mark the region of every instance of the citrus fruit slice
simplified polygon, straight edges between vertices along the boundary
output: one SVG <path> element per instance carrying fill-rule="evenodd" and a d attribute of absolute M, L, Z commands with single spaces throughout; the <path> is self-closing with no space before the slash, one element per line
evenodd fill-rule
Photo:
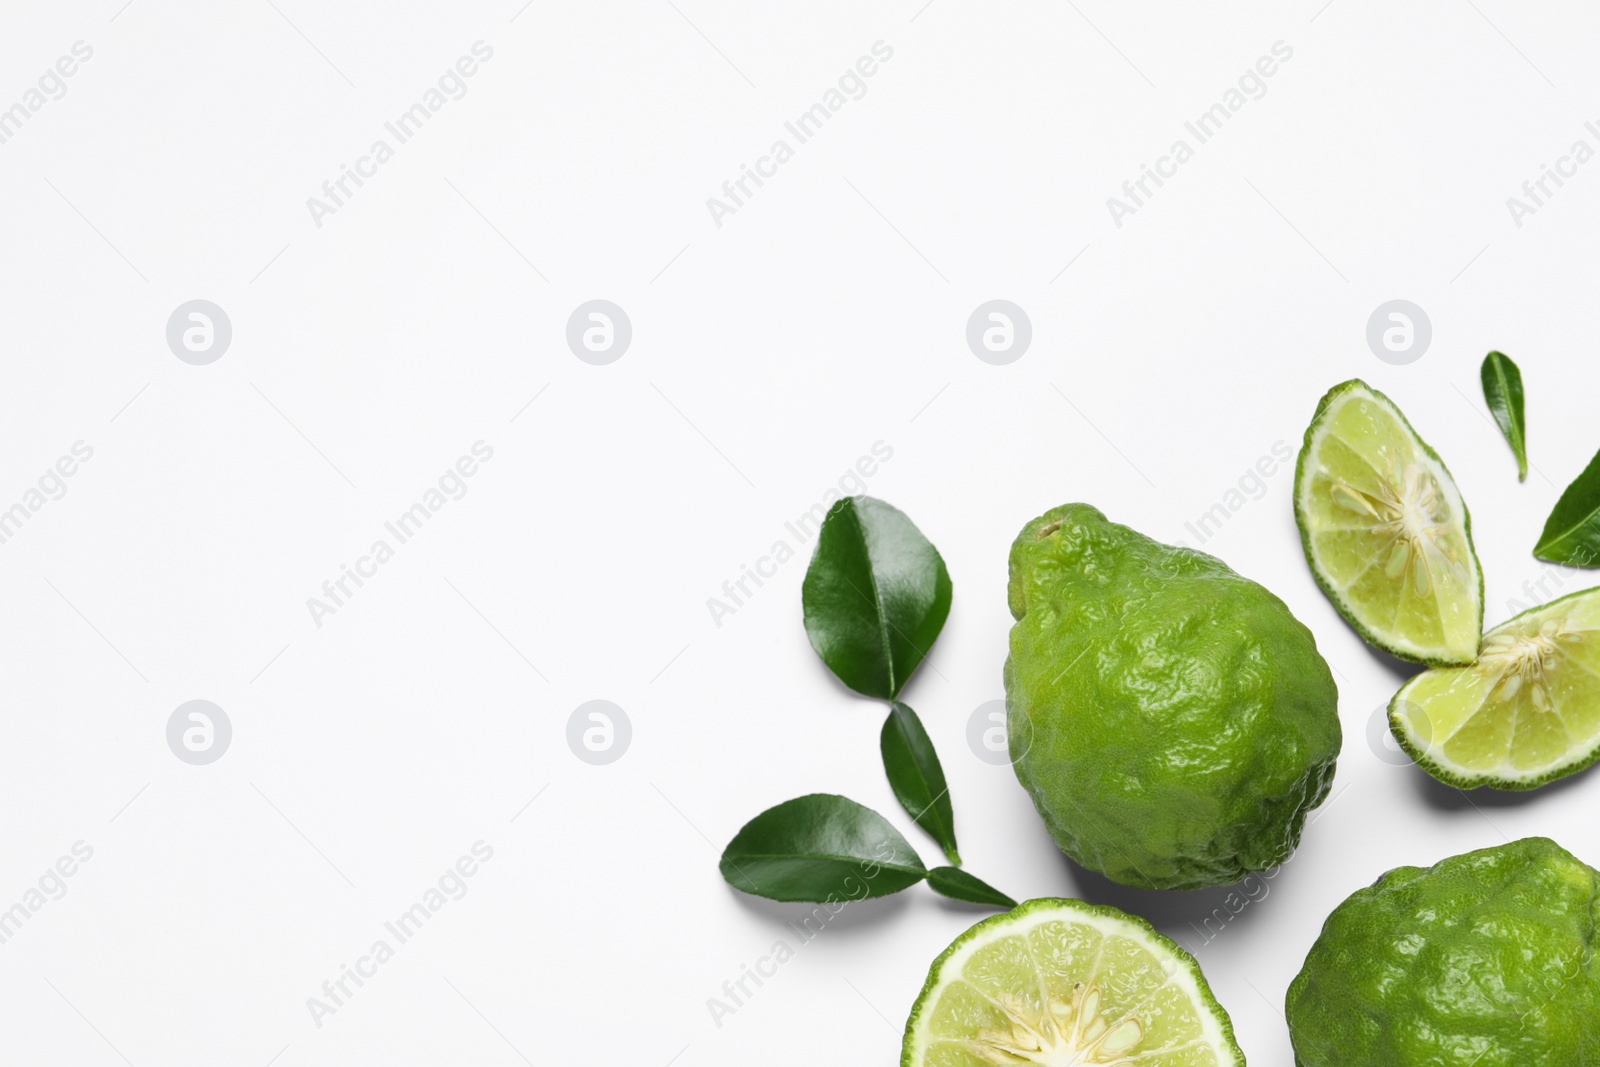
<path fill-rule="evenodd" d="M 1478 661 L 1470 667 L 1438 668 L 1415 675 L 1396 695 L 1389 708 L 1390 728 L 1403 748 L 1435 778 L 1462 789 L 1486 786 L 1506 790 L 1529 790 L 1584 769 L 1600 759 L 1600 589 L 1588 589 L 1523 613 L 1487 632 Z"/>
<path fill-rule="evenodd" d="M 1244 1056 L 1235 1042 L 1229 1017 L 1215 1000 L 1192 956 L 1144 922 L 1116 909 L 1067 899 L 1037 899 L 975 925 L 956 940 L 935 962 L 907 1023 L 901 1067 L 984 1067 L 1033 1064 L 1048 1067 L 1244 1067 Z"/>
<path fill-rule="evenodd" d="M 1482 576 L 1471 542 L 1470 517 L 1449 471 L 1390 400 L 1358 379 L 1334 387 L 1322 399 L 1306 435 L 1295 473 L 1295 511 L 1307 559 L 1316 580 L 1342 615 L 1369 643 L 1399 658 L 1435 665 L 1467 665 L 1477 657 L 1483 612 Z"/>

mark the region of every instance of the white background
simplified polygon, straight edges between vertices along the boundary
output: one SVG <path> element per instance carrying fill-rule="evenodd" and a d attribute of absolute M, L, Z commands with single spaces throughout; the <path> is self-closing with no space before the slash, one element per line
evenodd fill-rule
<path fill-rule="evenodd" d="M 983 913 L 915 891 L 848 909 L 718 1027 L 706 1005 L 808 910 L 742 898 L 717 876 L 719 848 L 761 808 L 804 792 L 843 792 L 890 815 L 931 862 L 936 850 L 894 807 L 876 752 L 881 708 L 845 693 L 808 648 L 798 596 L 808 546 L 719 628 L 705 606 L 879 440 L 894 450 L 867 488 L 909 513 L 947 559 L 956 596 L 941 642 L 908 691 L 944 758 L 967 868 L 1015 896 L 1079 895 L 1133 909 L 1185 941 L 1226 893 L 1130 893 L 1069 866 L 1010 773 L 969 752 L 967 719 L 1001 692 L 1006 548 L 1025 520 L 1070 499 L 1172 542 L 1281 440 L 1294 448 L 1323 390 L 1357 375 L 1393 396 L 1452 467 L 1474 515 L 1491 622 L 1590 578 L 1542 568 L 1529 553 L 1552 503 L 1594 452 L 1597 162 L 1516 227 L 1505 202 L 1600 119 L 1599 14 L 1580 5 L 1464 0 L 1132 5 L 955 0 L 750 6 L 714 0 L 428 4 L 110 2 L 6 5 L 0 24 L 0 109 L 81 39 L 94 56 L 0 151 L 5 387 L 0 393 L 0 508 L 16 502 L 79 439 L 94 457 L 0 549 L 6 732 L 0 751 L 0 908 L 16 902 L 79 839 L 94 855 L 0 950 L 0 1060 L 35 1065 L 510 1063 L 624 1059 L 645 1065 L 889 1063 L 930 959 Z M 1289 867 L 1198 955 L 1253 1064 L 1290 1063 L 1281 999 L 1328 911 L 1387 869 L 1539 833 L 1599 861 L 1592 774 L 1521 800 L 1459 794 L 1378 756 L 1367 729 L 1401 678 L 1342 625 L 1304 567 L 1283 469 L 1204 546 L 1281 595 L 1313 630 L 1338 679 L 1346 740 L 1335 790 Z M 1280 39 L 1294 57 L 1139 213 L 1115 226 L 1105 204 Z M 479 39 L 495 52 L 455 99 L 319 229 L 305 205 Z M 495 456 L 351 601 L 317 627 L 305 605 L 479 439 Z M 495 851 L 455 900 L 319 1028 L 306 1005 L 479 839 Z M 720 229 L 704 204 L 881 39 L 894 58 Z M 1492 346 L 1523 365 L 1534 469 L 1525 485 L 1484 410 L 1476 368 Z M 581 363 L 564 344 L 566 317 L 590 298 L 615 300 L 632 317 L 633 346 L 609 367 Z M 180 363 L 164 340 L 168 314 L 195 297 L 216 301 L 233 322 L 233 346 L 209 367 Z M 1027 309 L 1033 346 L 1008 367 L 980 363 L 964 342 L 967 315 L 993 297 Z M 1394 297 L 1422 305 L 1435 334 L 1423 359 L 1391 367 L 1367 350 L 1367 316 Z M 235 737 L 218 763 L 190 767 L 166 747 L 168 715 L 195 697 L 224 707 Z M 567 716 L 595 697 L 625 708 L 634 739 L 618 762 L 590 767 L 567 748 Z"/>

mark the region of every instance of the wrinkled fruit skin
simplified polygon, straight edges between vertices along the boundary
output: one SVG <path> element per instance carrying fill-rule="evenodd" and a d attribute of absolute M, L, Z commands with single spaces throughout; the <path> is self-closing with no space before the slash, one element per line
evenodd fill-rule
<path fill-rule="evenodd" d="M 1287 996 L 1287 1014 L 1298 1067 L 1428 1067 L 1469 1063 L 1479 1067 L 1587 1067 L 1600 1063 L 1600 965 L 1594 956 L 1596 923 L 1600 918 L 1600 875 L 1549 839 L 1533 838 L 1444 860 L 1432 868 L 1399 867 L 1350 897 L 1332 913 Z"/>
<path fill-rule="evenodd" d="M 1027 524 L 1010 549 L 1009 605 L 1015 619 L 1005 671 L 1012 764 L 1060 848 L 1077 862 L 1125 885 L 1153 889 L 1189 889 L 1226 884 L 1281 864 L 1294 850 L 1308 812 L 1327 796 L 1341 742 L 1336 685 L 1309 632 L 1276 596 L 1209 555 L 1155 542 L 1083 504 L 1067 504 Z"/>

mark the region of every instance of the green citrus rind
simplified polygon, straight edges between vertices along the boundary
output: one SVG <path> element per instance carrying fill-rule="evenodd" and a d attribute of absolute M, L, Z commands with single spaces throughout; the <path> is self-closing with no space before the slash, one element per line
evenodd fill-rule
<path fill-rule="evenodd" d="M 1600 960 L 1594 939 L 1600 918 L 1600 873 L 1550 839 L 1533 837 L 1446 858 L 1430 867 L 1400 866 L 1349 896 L 1330 913 L 1285 996 L 1284 1010 L 1297 1067 L 1585 1067 L 1600 1062 Z"/>
<path fill-rule="evenodd" d="M 1435 757 L 1426 745 L 1408 730 L 1400 712 L 1409 692 L 1424 678 L 1438 671 L 1473 671 L 1479 666 L 1475 664 L 1464 667 L 1440 667 L 1414 676 L 1397 692 L 1388 705 L 1388 718 L 1390 730 L 1396 741 L 1418 766 L 1440 782 L 1462 790 L 1489 788 L 1502 791 L 1527 792 L 1579 773 L 1600 762 L 1600 733 L 1590 739 L 1587 747 L 1575 747 L 1568 758 L 1532 773 L 1514 777 L 1488 772 L 1469 771 Z M 1484 634 L 1484 642 L 1499 634 L 1515 632 L 1519 622 L 1536 615 L 1557 614 L 1552 610 L 1565 603 L 1591 596 L 1600 596 L 1600 586 L 1575 592 L 1522 612 Z"/>
<path fill-rule="evenodd" d="M 1476 583 L 1476 605 L 1477 629 L 1481 636 L 1484 605 L 1484 577 L 1472 540 L 1471 514 L 1448 468 L 1439 456 L 1415 430 L 1399 407 L 1384 394 L 1359 379 L 1351 379 L 1333 387 L 1321 398 L 1312 420 L 1306 431 L 1296 465 L 1294 492 L 1295 517 L 1306 559 L 1316 582 L 1342 617 L 1368 643 L 1397 658 L 1436 667 L 1468 665 L 1476 660 L 1477 648 L 1469 654 L 1463 649 L 1426 648 L 1385 633 L 1363 621 L 1356 610 L 1319 565 L 1312 541 L 1312 521 L 1303 498 L 1311 475 L 1309 461 L 1317 433 L 1334 403 L 1359 389 L 1393 414 L 1420 451 L 1437 467 L 1461 511 L 1461 531 Z"/>
<path fill-rule="evenodd" d="M 925 1067 L 930 1009 L 937 1004 L 937 995 L 962 974 L 959 970 L 946 978 L 946 967 L 965 962 L 977 949 L 999 938 L 1059 916 L 1062 921 L 1091 925 L 1103 931 L 1106 925 L 1115 927 L 1119 934 L 1141 942 L 1156 958 L 1169 959 L 1177 965 L 1173 978 L 1180 974 L 1189 982 L 1185 991 L 1208 1026 L 1211 1050 L 1217 1056 L 1219 1067 L 1245 1067 L 1245 1056 L 1237 1044 L 1230 1016 L 1214 996 L 1195 957 L 1143 919 L 1107 905 L 1098 905 L 1070 898 L 1038 898 L 1024 902 L 1008 912 L 985 919 L 965 931 L 932 962 L 927 979 L 912 1008 L 903 1037 L 900 1067 Z"/>

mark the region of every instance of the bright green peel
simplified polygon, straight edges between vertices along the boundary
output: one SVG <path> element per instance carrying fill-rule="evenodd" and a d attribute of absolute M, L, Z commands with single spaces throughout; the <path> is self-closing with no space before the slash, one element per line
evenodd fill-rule
<path fill-rule="evenodd" d="M 1288 992 L 1286 1011 L 1297 1067 L 1580 1067 L 1600 1063 L 1600 960 L 1595 951 L 1596 921 L 1600 916 L 1600 874 L 1550 840 L 1531 838 L 1446 859 L 1431 868 L 1401 867 L 1387 873 L 1373 886 L 1357 891 L 1332 913 Z"/>

